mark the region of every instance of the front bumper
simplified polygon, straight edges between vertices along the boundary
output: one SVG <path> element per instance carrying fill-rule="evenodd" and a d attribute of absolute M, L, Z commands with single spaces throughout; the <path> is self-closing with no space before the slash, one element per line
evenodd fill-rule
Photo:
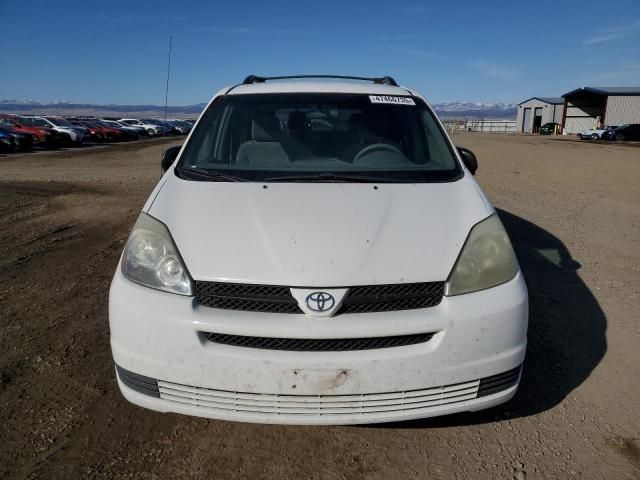
<path fill-rule="evenodd" d="M 155 410 L 231 420 L 270 423 L 309 424 L 342 424 L 398 421 L 487 408 L 507 401 L 515 394 L 525 353 L 528 310 L 526 286 L 520 273 L 508 283 L 485 291 L 454 297 L 444 297 L 440 304 L 432 308 L 394 312 L 343 315 L 321 319 L 291 314 L 267 314 L 221 310 L 199 306 L 193 298 L 159 292 L 130 282 L 117 270 L 110 291 L 110 320 L 112 353 L 119 370 L 118 381 L 123 394 L 130 402 Z M 297 352 L 265 350 L 210 343 L 203 332 L 254 336 L 300 338 L 355 338 L 435 332 L 429 342 L 406 346 L 372 350 L 329 352 Z"/>

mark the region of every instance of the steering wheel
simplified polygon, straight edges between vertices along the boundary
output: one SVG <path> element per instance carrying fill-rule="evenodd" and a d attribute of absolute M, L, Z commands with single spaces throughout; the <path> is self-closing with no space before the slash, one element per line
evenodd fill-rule
<path fill-rule="evenodd" d="M 400 156 L 404 156 L 400 149 L 390 144 L 382 143 L 376 143 L 365 147 L 356 154 L 353 161 L 354 164 L 360 160 L 363 157 L 373 152 L 380 151 L 385 151 L 396 154 Z"/>

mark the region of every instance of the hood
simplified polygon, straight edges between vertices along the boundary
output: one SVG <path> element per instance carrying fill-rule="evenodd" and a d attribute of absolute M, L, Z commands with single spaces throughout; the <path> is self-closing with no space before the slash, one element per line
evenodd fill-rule
<path fill-rule="evenodd" d="M 179 179 L 169 170 L 167 180 L 147 212 L 167 225 L 193 279 L 200 280 L 316 287 L 332 287 L 376 284 L 445 281 L 472 226 L 493 212 L 480 195 L 474 180 L 467 175 L 457 182 L 421 184 L 379 184 L 375 190 L 373 184 L 329 183 L 270 183 L 266 189 L 262 183 L 199 182 Z"/>

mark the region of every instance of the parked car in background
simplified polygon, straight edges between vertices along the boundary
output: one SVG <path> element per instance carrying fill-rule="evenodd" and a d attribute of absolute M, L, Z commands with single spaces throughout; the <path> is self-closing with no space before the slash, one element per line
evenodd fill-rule
<path fill-rule="evenodd" d="M 104 128 L 109 130 L 110 135 L 113 137 L 114 141 L 126 141 L 135 140 L 139 139 L 139 134 L 134 131 L 110 124 L 100 119 L 95 119 L 94 122 Z"/>
<path fill-rule="evenodd" d="M 617 128 L 617 126 L 604 126 L 606 127 L 595 129 L 588 129 L 578 133 L 577 137 L 581 139 L 588 139 L 595 140 L 604 139 L 603 137 L 604 133 Z"/>
<path fill-rule="evenodd" d="M 149 136 L 163 135 L 163 128 L 158 125 L 154 123 L 147 122 L 136 119 L 126 118 L 122 118 L 117 121 L 126 125 L 143 127 L 147 132 Z"/>
<path fill-rule="evenodd" d="M 47 127 L 41 127 L 31 126 L 23 124 L 17 116 L 6 114 L 0 114 L 0 127 L 6 128 L 17 131 L 21 133 L 28 133 L 33 135 L 34 141 L 34 145 L 41 146 L 47 148 L 57 148 L 69 144 L 70 138 L 66 133 L 59 132 Z"/>
<path fill-rule="evenodd" d="M 55 131 L 63 133 L 69 136 L 70 144 L 75 145 L 80 145 L 84 142 L 86 135 L 86 129 L 72 124 L 65 119 L 61 117 L 26 116 L 19 116 L 20 121 L 24 124 L 36 127 L 40 127 L 49 128 Z"/>
<path fill-rule="evenodd" d="M 10 135 L 14 140 L 14 149 L 17 151 L 31 151 L 34 144 L 34 138 L 33 134 L 5 128 L 0 127 L 0 132 Z"/>
<path fill-rule="evenodd" d="M 100 119 L 101 122 L 110 126 L 113 128 L 118 128 L 135 135 L 134 136 L 136 139 L 140 137 L 147 137 L 149 136 L 147 132 L 143 127 L 128 125 L 114 120 L 108 119 Z"/>
<path fill-rule="evenodd" d="M 16 144 L 14 136 L 7 130 L 0 129 L 0 153 L 6 153 L 13 152 L 16 148 Z"/>
<path fill-rule="evenodd" d="M 192 129 L 192 125 L 183 121 L 179 120 L 168 120 L 167 123 L 168 123 L 178 130 L 179 134 L 183 134 L 184 135 L 188 134 L 191 130 Z"/>
<path fill-rule="evenodd" d="M 561 126 L 557 123 L 553 123 L 549 122 L 551 123 L 546 123 L 540 127 L 539 135 L 552 135 L 560 131 Z"/>
<path fill-rule="evenodd" d="M 107 139 L 103 131 L 100 127 L 90 125 L 88 120 L 78 119 L 71 117 L 66 119 L 73 124 L 87 129 L 85 140 L 92 143 L 99 143 L 106 142 Z"/>
<path fill-rule="evenodd" d="M 640 124 L 625 124 L 614 129 L 606 131 L 606 137 L 602 137 L 607 140 L 622 141 L 627 141 L 640 140 Z"/>
<path fill-rule="evenodd" d="M 162 135 L 175 135 L 178 133 L 176 129 L 162 120 L 156 119 L 152 119 L 146 118 L 148 119 L 141 119 L 141 121 L 157 125 L 162 129 Z"/>
<path fill-rule="evenodd" d="M 89 123 L 97 127 L 101 128 L 105 135 L 108 141 L 113 142 L 118 142 L 122 141 L 129 140 L 127 133 L 122 130 L 118 128 L 113 127 L 96 119 L 89 120 Z"/>

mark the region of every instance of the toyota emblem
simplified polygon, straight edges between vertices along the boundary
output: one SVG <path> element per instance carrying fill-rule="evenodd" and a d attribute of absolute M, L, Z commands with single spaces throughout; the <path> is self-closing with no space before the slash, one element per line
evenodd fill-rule
<path fill-rule="evenodd" d="M 305 302 L 307 306 L 311 311 L 318 312 L 323 312 L 331 310 L 335 306 L 335 301 L 334 296 L 326 292 L 319 291 L 311 293 L 307 296 Z"/>

